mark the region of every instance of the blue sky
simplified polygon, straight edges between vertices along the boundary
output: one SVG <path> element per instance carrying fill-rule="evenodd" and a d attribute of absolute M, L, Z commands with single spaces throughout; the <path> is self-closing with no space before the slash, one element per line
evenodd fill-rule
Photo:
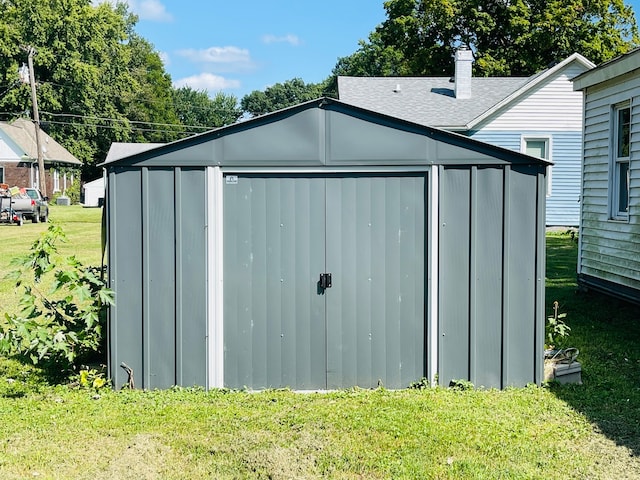
<path fill-rule="evenodd" d="M 197 90 L 206 90 L 212 95 L 219 91 L 235 95 L 238 99 L 254 90 L 263 90 L 270 85 L 298 77 L 309 83 L 321 82 L 329 75 L 338 58 L 349 55 L 357 50 L 359 40 L 363 40 L 386 18 L 382 0 L 326 0 L 315 2 L 300 0 L 248 0 L 240 1 L 224 0 L 127 0 L 131 10 L 140 17 L 135 31 L 154 45 L 164 60 L 166 69 L 176 86 L 188 85 Z M 640 11 L 640 0 L 626 1 L 634 7 L 637 16 Z"/>
<path fill-rule="evenodd" d="M 318 2 L 299 0 L 205 0 L 199 1 L 177 0 L 128 0 L 129 8 L 140 17 L 135 31 L 154 45 L 163 58 L 167 70 L 176 86 L 188 85 L 197 90 L 207 90 L 212 95 L 219 91 L 236 95 L 238 99 L 254 90 L 262 90 L 276 83 L 299 77 L 307 83 L 323 81 L 330 74 L 339 57 L 347 56 L 357 50 L 359 39 L 365 39 L 385 17 L 382 0 L 325 0 Z"/>

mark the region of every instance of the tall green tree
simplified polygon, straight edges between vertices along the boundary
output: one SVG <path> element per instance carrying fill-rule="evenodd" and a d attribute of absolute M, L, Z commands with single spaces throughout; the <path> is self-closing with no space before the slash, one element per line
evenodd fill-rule
<path fill-rule="evenodd" d="M 199 91 L 195 90 L 190 87 L 186 86 L 173 89 L 173 104 L 180 123 L 184 125 L 187 132 L 192 127 L 215 128 L 234 123 L 241 117 L 243 113 L 238 104 L 237 98 L 233 95 L 219 92 L 211 99 L 205 90 Z"/>
<path fill-rule="evenodd" d="M 179 125 L 179 120 L 173 104 L 173 89 L 170 75 L 165 71 L 163 63 L 158 53 L 150 43 L 135 33 L 129 35 L 128 47 L 130 58 L 128 68 L 128 73 L 134 79 L 135 91 L 123 106 L 123 113 L 127 119 L 132 130 L 129 140 L 137 142 L 165 142 L 175 140 L 181 137 L 183 129 Z"/>
<path fill-rule="evenodd" d="M 312 83 L 306 84 L 301 78 L 294 78 L 281 83 L 277 83 L 267 88 L 263 91 L 256 90 L 244 96 L 241 101 L 241 106 L 244 111 L 252 116 L 257 116 L 321 97 L 326 86 L 323 82 L 316 84 Z"/>
<path fill-rule="evenodd" d="M 371 33 L 367 41 L 362 41 L 356 53 L 338 60 L 333 75 L 451 75 L 453 67 L 452 54 L 461 44 L 470 47 L 475 55 L 474 74 L 487 76 L 504 75 L 529 75 L 546 67 L 549 63 L 563 59 L 576 51 L 598 64 L 626 52 L 638 44 L 638 32 L 633 9 L 621 0 L 389 0 L 384 3 L 387 19 Z"/>
<path fill-rule="evenodd" d="M 137 17 L 129 12 L 126 4 L 104 2 L 95 6 L 88 0 L 7 0 L 0 3 L 0 93 L 5 85 L 4 95 L 0 95 L 0 111 L 18 114 L 31 111 L 30 86 L 16 83 L 18 68 L 28 58 L 24 46 L 35 47 L 34 72 L 36 78 L 41 121 L 49 134 L 85 163 L 83 174 L 93 176 L 98 172 L 94 165 L 104 160 L 107 151 L 113 141 L 168 141 L 179 137 L 181 128 L 164 126 L 180 123 L 173 108 L 171 79 L 165 71 L 159 56 L 148 42 L 134 33 Z"/>

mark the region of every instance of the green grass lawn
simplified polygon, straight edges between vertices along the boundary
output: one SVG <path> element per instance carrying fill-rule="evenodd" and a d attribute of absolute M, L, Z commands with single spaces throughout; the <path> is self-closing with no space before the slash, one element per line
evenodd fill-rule
<path fill-rule="evenodd" d="M 68 206 L 50 205 L 49 221 L 62 225 L 67 238 L 66 242 L 58 245 L 60 254 L 64 256 L 74 255 L 86 265 L 100 265 L 101 257 L 101 235 L 100 230 L 102 209 L 96 208 L 84 208 L 80 205 Z M 0 316 L 7 312 L 15 312 L 18 300 L 12 282 L 5 280 L 5 275 L 12 270 L 11 260 L 17 256 L 26 254 L 36 239 L 48 228 L 48 224 L 39 223 L 34 224 L 26 220 L 23 225 L 19 227 L 14 224 L 0 224 Z"/>
<path fill-rule="evenodd" d="M 575 278 L 576 244 L 567 235 L 549 235 L 548 240 L 547 305 L 557 299 L 571 329 L 571 343 L 580 349 L 584 384 L 481 391 L 464 391 L 442 388 L 397 391 L 353 389 L 328 393 L 298 394 L 284 390 L 251 393 L 219 390 L 178 389 L 163 391 L 93 391 L 64 386 L 47 386 L 33 370 L 14 361 L 0 360 L 0 478 L 92 479 L 327 478 L 352 479 L 368 478 L 463 479 L 609 479 L 640 478 L 640 326 L 637 308 L 591 293 L 577 293 Z M 66 248 L 87 263 L 99 262 L 99 211 L 68 207 L 52 209 L 51 220 L 61 219 L 70 241 Z M 25 251 L 43 226 L 25 224 L 22 239 L 0 247 L 2 266 L 26 242 Z M 0 228 L 4 233 L 19 227 Z"/>

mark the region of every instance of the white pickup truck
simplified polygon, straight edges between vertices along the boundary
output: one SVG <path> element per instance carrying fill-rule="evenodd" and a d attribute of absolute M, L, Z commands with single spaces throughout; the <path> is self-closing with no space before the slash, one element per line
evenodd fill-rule
<path fill-rule="evenodd" d="M 15 214 L 32 221 L 32 223 L 47 222 L 49 211 L 47 202 L 48 198 L 41 195 L 40 191 L 34 188 L 19 189 L 19 193 L 8 196 L 3 196 L 1 201 L 2 209 L 10 210 Z"/>

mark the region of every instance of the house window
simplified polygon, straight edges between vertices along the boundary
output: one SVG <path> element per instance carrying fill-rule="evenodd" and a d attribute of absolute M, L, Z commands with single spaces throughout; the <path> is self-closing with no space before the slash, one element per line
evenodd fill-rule
<path fill-rule="evenodd" d="M 630 153 L 631 111 L 629 103 L 614 107 L 613 152 L 610 192 L 611 214 L 611 219 L 622 220 L 628 220 L 630 170 L 629 172 Z"/>
<path fill-rule="evenodd" d="M 522 152 L 532 156 L 547 160 L 551 160 L 551 137 L 537 137 L 533 138 L 529 137 L 523 137 L 521 143 L 521 150 Z M 550 196 L 552 192 L 552 165 L 546 166 L 547 188 L 546 196 Z"/>
<path fill-rule="evenodd" d="M 0 183 L 5 183 L 4 167 L 2 166 L 0 166 Z"/>

